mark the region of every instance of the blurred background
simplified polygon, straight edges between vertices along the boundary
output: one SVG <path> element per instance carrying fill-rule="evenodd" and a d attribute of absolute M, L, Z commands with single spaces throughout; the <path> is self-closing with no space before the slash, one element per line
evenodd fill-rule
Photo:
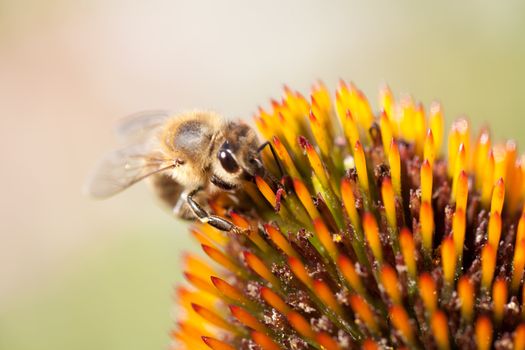
<path fill-rule="evenodd" d="M 169 341 L 168 335 L 172 322 L 172 286 L 181 279 L 180 252 L 195 247 L 186 233 L 185 224 L 176 221 L 160 209 L 143 184 L 101 203 L 81 196 L 82 181 L 101 155 L 117 145 L 111 128 L 120 117 L 144 109 L 168 108 L 176 111 L 197 107 L 214 109 L 232 118 L 249 118 L 259 105 L 268 105 L 268 98 L 280 96 L 283 82 L 305 93 L 317 78 L 334 88 L 339 78 L 355 81 L 377 107 L 377 88 L 386 81 L 398 95 L 409 92 L 427 105 L 435 98 L 443 103 L 448 123 L 457 115 L 466 114 L 476 127 L 489 121 L 496 138 L 513 137 L 524 145 L 525 2 L 462 1 L 449 5 L 383 1 L 365 4 L 346 1 L 267 1 L 254 4 L 239 0 L 231 1 L 96 0 L 84 1 L 46 0 L 0 0 L 0 151 L 2 163 L 0 175 L 0 349 L 165 349 Z"/>

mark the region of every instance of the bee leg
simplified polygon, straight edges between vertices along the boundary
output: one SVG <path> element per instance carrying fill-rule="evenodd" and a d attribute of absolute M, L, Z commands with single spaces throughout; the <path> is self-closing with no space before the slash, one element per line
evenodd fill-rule
<path fill-rule="evenodd" d="M 187 195 L 187 202 L 193 212 L 201 222 L 206 223 L 222 231 L 230 232 L 232 231 L 237 232 L 241 229 L 229 221 L 215 215 L 211 215 L 196 202 L 192 197 L 202 189 L 198 188 L 199 189 L 194 190 Z"/>
<path fill-rule="evenodd" d="M 281 165 L 276 154 L 276 152 L 272 144 L 268 141 L 266 141 L 258 147 L 257 152 L 260 153 L 265 147 L 269 147 L 275 162 L 276 163 L 280 173 L 281 177 L 285 176 Z"/>

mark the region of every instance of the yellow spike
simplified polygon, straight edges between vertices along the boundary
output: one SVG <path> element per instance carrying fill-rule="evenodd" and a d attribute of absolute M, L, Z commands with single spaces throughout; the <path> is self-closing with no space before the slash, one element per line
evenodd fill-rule
<path fill-rule="evenodd" d="M 520 286 L 523 275 L 525 264 L 525 240 L 521 239 L 515 246 L 512 268 L 512 277 L 511 288 L 513 293 L 516 294 Z"/>
<path fill-rule="evenodd" d="M 210 279 L 214 286 L 226 297 L 237 302 L 245 304 L 249 303 L 244 294 L 235 287 L 228 283 L 222 279 L 211 275 Z"/>
<path fill-rule="evenodd" d="M 263 195 L 273 208 L 275 208 L 277 204 L 276 196 L 272 189 L 271 188 L 261 177 L 257 176 L 255 178 L 256 184 L 259 190 Z"/>
<path fill-rule="evenodd" d="M 488 243 L 493 247 L 496 252 L 498 248 L 501 235 L 502 223 L 501 217 L 499 213 L 500 212 L 495 212 L 490 216 L 489 220 L 488 229 Z"/>
<path fill-rule="evenodd" d="M 363 227 L 368 244 L 373 254 L 377 261 L 381 264 L 383 260 L 383 252 L 381 243 L 379 235 L 379 231 L 376 220 L 372 214 L 368 212 L 363 214 Z"/>
<path fill-rule="evenodd" d="M 494 163 L 494 174 L 493 181 L 494 183 L 501 178 L 506 179 L 507 163 L 507 153 L 506 149 L 504 145 L 496 145 L 493 147 Z"/>
<path fill-rule="evenodd" d="M 491 244 L 487 244 L 482 248 L 481 255 L 482 274 L 481 281 L 481 287 L 488 290 L 491 286 L 494 274 L 496 262 L 496 252 Z"/>
<path fill-rule="evenodd" d="M 432 198 L 433 171 L 432 167 L 432 163 L 427 159 L 425 159 L 421 167 L 420 173 L 421 183 L 421 200 L 424 202 L 431 202 Z"/>
<path fill-rule="evenodd" d="M 334 261 L 337 259 L 338 254 L 338 250 L 334 242 L 331 234 L 321 218 L 316 218 L 318 219 L 313 220 L 313 223 L 317 237 L 330 256 Z"/>
<path fill-rule="evenodd" d="M 230 271 L 235 273 L 235 272 L 239 271 L 239 266 L 234 262 L 225 254 L 221 251 L 217 249 L 210 246 L 205 245 L 201 245 L 202 248 L 205 253 L 213 260 L 218 264 L 222 266 L 226 269 Z"/>
<path fill-rule="evenodd" d="M 390 168 L 392 182 L 395 192 L 397 196 L 401 196 L 401 167 L 400 156 L 398 146 L 396 141 L 392 138 L 390 145 L 390 151 L 388 157 Z"/>
<path fill-rule="evenodd" d="M 387 114 L 384 110 L 381 114 L 380 119 L 380 126 L 382 142 L 384 150 L 384 155 L 388 156 L 390 149 L 390 144 L 393 137 L 393 135 L 391 123 Z"/>
<path fill-rule="evenodd" d="M 401 304 L 402 302 L 400 291 L 400 288 L 396 272 L 393 268 L 388 265 L 383 265 L 380 272 L 381 282 L 387 293 L 390 298 L 394 304 Z"/>
<path fill-rule="evenodd" d="M 453 240 L 450 235 L 443 240 L 441 248 L 441 259 L 443 271 L 444 279 L 451 287 L 454 283 L 454 278 L 456 266 L 456 253 Z"/>
<path fill-rule="evenodd" d="M 291 245 L 289 241 L 278 229 L 273 226 L 269 224 L 264 224 L 263 226 L 265 230 L 269 237 L 276 246 L 289 256 L 300 257 L 295 250 Z"/>
<path fill-rule="evenodd" d="M 202 341 L 209 347 L 213 350 L 235 350 L 235 348 L 224 342 L 214 338 L 210 337 L 202 336 Z"/>
<path fill-rule="evenodd" d="M 313 109 L 309 115 L 310 125 L 312 133 L 315 139 L 323 157 L 330 158 L 331 154 L 330 153 L 332 148 L 331 139 L 329 131 L 319 118 L 319 116 L 314 114 Z"/>
<path fill-rule="evenodd" d="M 516 327 L 514 334 L 514 350 L 525 350 L 525 324 L 521 323 L 518 327 Z"/>
<path fill-rule="evenodd" d="M 426 118 L 424 108 L 422 103 L 418 103 L 415 108 L 414 115 L 414 120 L 415 142 L 415 148 L 418 155 L 423 155 L 425 139 L 426 138 L 425 134 L 426 128 Z"/>
<path fill-rule="evenodd" d="M 444 312 L 439 310 L 432 315 L 431 322 L 431 326 L 433 335 L 437 345 L 440 350 L 446 350 L 450 349 L 449 342 L 448 321 L 446 316 Z"/>
<path fill-rule="evenodd" d="M 433 102 L 430 107 L 430 122 L 429 122 L 432 133 L 434 139 L 435 155 L 440 153 L 443 137 L 444 123 L 444 119 L 442 110 L 441 105 L 437 102 Z"/>
<path fill-rule="evenodd" d="M 300 138 L 300 142 L 306 153 L 310 166 L 324 188 L 328 189 L 330 185 L 328 175 L 321 159 L 319 155 L 315 150 L 313 146 L 304 138 Z"/>
<path fill-rule="evenodd" d="M 210 323 L 216 326 L 224 329 L 230 331 L 235 331 L 235 327 L 231 323 L 227 322 L 224 318 L 220 316 L 215 312 L 201 305 L 193 303 L 192 306 L 193 310 L 198 314 L 205 320 Z"/>
<path fill-rule="evenodd" d="M 429 202 L 422 202 L 420 210 L 420 223 L 423 249 L 429 254 L 432 250 L 432 246 L 434 227 L 434 220 L 432 207 Z"/>
<path fill-rule="evenodd" d="M 494 176 L 494 168 L 495 164 L 494 155 L 491 149 L 487 157 L 486 165 L 483 170 L 482 181 L 482 185 L 481 194 L 482 192 L 481 201 L 483 206 L 488 209 L 490 204 L 494 182 L 493 178 Z"/>
<path fill-rule="evenodd" d="M 489 129 L 483 128 L 480 132 L 475 147 L 473 160 L 474 164 L 473 167 L 475 171 L 476 187 L 479 191 L 481 189 L 483 184 L 482 181 L 484 175 L 486 163 L 488 158 L 488 155 L 491 145 Z"/>
<path fill-rule="evenodd" d="M 461 171 L 458 177 L 457 182 L 456 196 L 455 200 L 456 204 L 456 210 L 461 209 L 466 212 L 468 197 L 469 188 L 468 183 L 468 176 L 466 172 L 465 171 Z"/>
<path fill-rule="evenodd" d="M 493 329 L 492 324 L 490 320 L 487 316 L 483 315 L 476 320 L 475 328 L 476 342 L 478 350 L 488 350 L 491 348 L 492 340 Z"/>
<path fill-rule="evenodd" d="M 424 144 L 423 159 L 428 160 L 428 161 L 432 166 L 436 157 L 436 151 L 435 147 L 433 134 L 431 129 L 428 129 L 425 139 Z"/>
<path fill-rule="evenodd" d="M 392 229 L 397 230 L 396 210 L 394 193 L 391 182 L 390 178 L 386 177 L 383 180 L 381 190 L 384 208 L 387 219 L 389 225 Z"/>
<path fill-rule="evenodd" d="M 407 141 L 415 143 L 416 137 L 416 114 L 414 102 L 411 96 L 407 95 L 402 97 L 398 106 L 399 118 L 399 123 L 402 136 Z"/>
<path fill-rule="evenodd" d="M 293 183 L 295 191 L 301 202 L 307 211 L 311 219 L 316 219 L 321 216 L 318 211 L 313 202 L 312 197 L 304 183 L 298 179 L 293 179 Z"/>
<path fill-rule="evenodd" d="M 437 293 L 435 283 L 432 277 L 429 273 L 425 272 L 419 276 L 418 286 L 421 298 L 429 315 L 432 315 L 436 309 L 437 305 Z"/>
<path fill-rule="evenodd" d="M 454 171 L 452 189 L 452 195 L 454 202 L 457 198 L 458 194 L 457 195 L 459 177 L 462 172 L 466 172 L 466 150 L 464 144 L 460 144 L 459 148 L 458 153 L 455 158 Z"/>
<path fill-rule="evenodd" d="M 346 110 L 346 111 L 342 119 L 343 130 L 349 145 L 354 145 L 360 140 L 358 127 L 353 115 L 352 114 L 350 110 Z"/>
<path fill-rule="evenodd" d="M 280 160 L 281 160 L 286 171 L 292 178 L 299 178 L 301 177 L 290 155 L 285 147 L 277 136 L 273 136 L 273 144 L 276 152 Z"/>
<path fill-rule="evenodd" d="M 403 257 L 405 264 L 407 267 L 407 271 L 410 277 L 414 279 L 416 277 L 417 269 L 416 270 L 415 252 L 416 250 L 413 238 L 411 232 L 407 228 L 403 228 L 400 233 L 399 237 L 400 243 L 400 247 Z"/>
<path fill-rule="evenodd" d="M 454 178 L 456 161 L 456 158 L 458 154 L 458 149 L 460 144 L 459 141 L 460 138 L 458 130 L 454 127 L 454 123 L 448 137 L 448 163 L 449 165 L 447 169 L 449 177 Z"/>
<path fill-rule="evenodd" d="M 385 115 L 388 119 L 392 119 L 394 115 L 393 109 L 394 111 L 395 100 L 392 92 L 389 86 L 385 85 L 380 88 L 380 104 L 381 108 Z M 381 124 L 381 130 L 383 130 L 383 126 Z M 390 137 L 386 140 L 390 141 Z"/>
<path fill-rule="evenodd" d="M 525 239 L 525 207 L 524 210 L 521 215 L 519 220 L 517 230 L 515 244 L 517 244 L 521 241 Z"/>
<path fill-rule="evenodd" d="M 463 252 L 464 243 L 466 227 L 466 216 L 464 210 L 459 209 L 455 211 L 453 218 L 452 229 L 455 250 L 459 259 L 461 259 Z"/>
<path fill-rule="evenodd" d="M 472 320 L 475 297 L 474 287 L 472 283 L 468 277 L 464 275 L 459 279 L 457 287 L 458 296 L 461 304 L 461 314 L 463 319 L 469 324 Z"/>
<path fill-rule="evenodd" d="M 495 212 L 501 213 L 503 209 L 503 207 L 505 196 L 505 184 L 503 178 L 500 178 L 496 183 L 493 190 L 490 211 L 491 215 Z"/>
<path fill-rule="evenodd" d="M 366 159 L 363 147 L 359 141 L 356 141 L 354 149 L 354 158 L 359 182 L 365 195 L 368 195 L 369 191 L 369 186 L 367 168 Z"/>
<path fill-rule="evenodd" d="M 502 320 L 505 306 L 508 297 L 507 293 L 508 289 L 504 278 L 499 277 L 495 280 L 492 291 L 493 307 L 493 312 L 494 320 L 496 324 L 500 324 Z"/>

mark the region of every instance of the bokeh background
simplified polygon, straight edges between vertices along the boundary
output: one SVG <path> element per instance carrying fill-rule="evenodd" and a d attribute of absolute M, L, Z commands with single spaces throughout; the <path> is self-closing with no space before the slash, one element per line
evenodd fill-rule
<path fill-rule="evenodd" d="M 340 77 L 355 81 L 376 105 L 377 88 L 386 81 L 398 95 L 409 92 L 428 105 L 435 98 L 443 103 L 448 120 L 465 113 L 476 126 L 489 121 L 496 138 L 514 137 L 523 145 L 525 126 L 525 6 L 523 2 L 467 1 L 426 5 L 420 2 L 280 1 L 249 2 L 245 1 L 81 0 L 0 0 L 0 350 L 58 349 L 165 349 L 169 342 L 168 334 L 172 321 L 172 285 L 181 279 L 180 252 L 193 247 L 183 225 L 158 208 L 145 186 L 139 185 L 108 201 L 96 202 L 80 195 L 84 178 L 101 154 L 116 146 L 111 129 L 117 119 L 140 109 L 169 108 L 176 111 L 197 107 L 214 109 L 232 118 L 249 118 L 259 104 L 266 105 L 269 97 L 279 97 L 283 82 L 306 93 L 309 85 L 319 78 L 332 88 Z"/>

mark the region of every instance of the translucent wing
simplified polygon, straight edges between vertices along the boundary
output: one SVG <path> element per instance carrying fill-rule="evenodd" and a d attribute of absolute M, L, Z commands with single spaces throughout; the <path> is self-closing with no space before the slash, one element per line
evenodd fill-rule
<path fill-rule="evenodd" d="M 144 111 L 133 114 L 121 120 L 116 127 L 116 133 L 121 140 L 125 142 L 138 142 L 144 140 L 165 123 L 166 120 L 170 117 L 171 113 L 165 110 L 151 110 L 149 111 Z"/>
<path fill-rule="evenodd" d="M 96 198 L 105 198 L 113 195 L 123 190 L 145 178 L 151 175 L 174 167 L 178 165 L 177 161 L 169 160 L 164 159 L 160 151 L 152 151 L 150 145 L 145 144 L 131 146 L 114 151 L 106 155 L 99 163 L 87 181 L 85 188 L 86 193 Z"/>

